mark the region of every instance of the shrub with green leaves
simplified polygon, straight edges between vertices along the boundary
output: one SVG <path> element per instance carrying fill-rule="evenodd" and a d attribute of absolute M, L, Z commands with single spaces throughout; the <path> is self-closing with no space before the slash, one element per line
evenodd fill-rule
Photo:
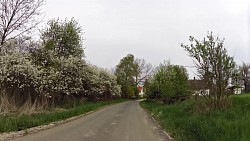
<path fill-rule="evenodd" d="M 156 69 L 152 79 L 149 81 L 149 85 L 147 89 L 147 97 L 150 99 L 159 99 L 163 101 L 163 103 L 169 103 L 167 104 L 173 103 L 184 98 L 184 97 L 188 95 L 188 83 L 187 85 L 188 75 L 186 70 L 184 67 L 176 65 L 171 65 L 170 62 L 163 62 L 165 63 L 159 65 Z"/>
<path fill-rule="evenodd" d="M 53 50 L 57 57 L 62 57 L 60 56 L 68 57 L 71 55 L 75 57 L 82 57 L 84 52 L 82 48 L 82 30 L 79 24 L 73 18 L 70 20 L 60 21 L 59 19 L 55 19 L 48 21 L 47 26 L 47 28 L 42 31 L 42 33 L 41 38 L 43 42 L 43 46 L 48 50 Z"/>

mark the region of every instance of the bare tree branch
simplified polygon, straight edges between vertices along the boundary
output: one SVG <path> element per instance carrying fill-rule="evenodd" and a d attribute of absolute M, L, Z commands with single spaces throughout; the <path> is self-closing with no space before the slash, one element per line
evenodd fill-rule
<path fill-rule="evenodd" d="M 153 70 L 153 68 L 151 64 L 150 63 L 146 63 L 145 59 L 138 59 L 138 57 L 135 61 L 135 63 L 138 68 L 137 67 L 138 74 L 136 76 L 136 80 L 135 80 L 137 85 L 145 81 L 145 79 L 146 79 L 152 74 Z"/>
<path fill-rule="evenodd" d="M 44 0 L 0 0 L 0 46 L 4 45 L 5 42 L 10 39 L 13 39 L 26 33 L 33 29 L 38 25 L 40 21 L 37 21 L 35 18 L 36 16 L 41 15 L 40 8 L 44 3 Z M 0 53 L 2 51 L 1 50 L 2 46 L 0 49 Z"/>

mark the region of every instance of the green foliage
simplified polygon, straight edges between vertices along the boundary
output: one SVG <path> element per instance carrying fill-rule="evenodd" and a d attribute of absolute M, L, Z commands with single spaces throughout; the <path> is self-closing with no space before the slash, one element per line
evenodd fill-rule
<path fill-rule="evenodd" d="M 128 90 L 129 97 L 131 97 L 135 96 L 134 89 L 131 85 L 130 87 L 129 85 Z"/>
<path fill-rule="evenodd" d="M 211 141 L 209 140 L 218 141 L 227 141 L 232 140 L 241 141 L 245 141 L 249 140 L 250 136 L 250 131 L 249 127 L 250 121 L 249 122 L 250 115 L 250 111 L 248 110 L 250 106 L 250 94 L 243 95 L 234 95 L 230 97 L 232 101 L 233 106 L 227 109 L 220 110 L 206 111 L 199 112 L 192 110 L 195 103 L 195 99 L 189 99 L 185 101 L 171 105 L 163 105 L 158 103 L 152 102 L 141 102 L 140 105 L 147 110 L 159 121 L 161 126 L 176 140 L 181 141 Z"/>
<path fill-rule="evenodd" d="M 122 97 L 127 98 L 132 96 L 134 97 L 138 97 L 139 93 L 137 86 L 144 83 L 150 76 L 152 72 L 152 65 L 148 63 L 143 59 L 135 59 L 134 55 L 130 54 L 128 54 L 128 55 L 121 59 L 119 63 L 116 67 L 115 72 L 116 77 L 117 75 L 117 82 L 120 86 L 121 84 Z"/>
<path fill-rule="evenodd" d="M 137 75 L 138 71 L 136 68 L 138 68 L 136 64 L 135 63 L 135 59 L 133 55 L 132 54 L 128 54 L 127 56 L 120 60 L 120 62 L 116 67 L 115 74 L 117 77 L 117 82 L 120 86 L 121 84 L 122 96 L 122 97 L 126 98 L 130 97 L 128 96 L 133 94 L 129 91 L 131 86 L 132 87 L 137 86 L 137 85 L 134 80 L 134 76 Z"/>
<path fill-rule="evenodd" d="M 42 32 L 41 38 L 43 42 L 45 49 L 49 50 L 53 50 L 58 57 L 59 57 L 63 56 L 67 58 L 71 55 L 75 57 L 82 57 L 83 53 L 82 45 L 81 28 L 78 24 L 73 18 L 69 21 L 65 20 L 66 21 L 59 21 L 59 19 L 56 20 L 52 20 L 48 22 L 48 27 L 43 31 Z"/>
<path fill-rule="evenodd" d="M 227 106 L 228 100 L 228 95 L 227 91 L 228 81 L 232 76 L 235 65 L 235 63 L 232 57 L 227 54 L 227 50 L 224 47 L 224 40 L 220 40 L 218 37 L 214 37 L 211 32 L 209 33 L 206 38 L 205 38 L 201 41 L 198 40 L 193 37 L 190 37 L 191 44 L 189 45 L 180 45 L 188 52 L 189 56 L 193 58 L 199 73 L 201 79 L 205 81 L 209 90 L 209 95 L 203 95 L 206 97 L 208 105 L 207 106 L 212 109 L 219 109 Z"/>
<path fill-rule="evenodd" d="M 184 67 L 176 65 L 170 65 L 170 62 L 163 62 L 165 63 L 161 64 L 157 67 L 153 76 L 147 87 L 147 98 L 150 99 L 160 99 L 165 103 L 169 103 L 167 104 L 173 103 L 188 95 L 188 83 L 187 85 L 188 75 L 186 70 Z"/>

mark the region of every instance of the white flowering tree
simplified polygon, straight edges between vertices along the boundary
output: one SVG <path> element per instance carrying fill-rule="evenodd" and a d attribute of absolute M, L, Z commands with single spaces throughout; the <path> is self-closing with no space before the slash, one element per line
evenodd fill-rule
<path fill-rule="evenodd" d="M 89 65 L 89 66 L 85 72 L 85 76 L 82 78 L 85 78 L 83 83 L 86 91 L 85 96 L 86 98 L 96 100 L 109 100 L 118 97 L 120 97 L 120 91 L 121 93 L 120 87 L 117 83 L 116 80 L 116 76 L 108 72 L 108 71 L 98 67 L 97 66 Z"/>
<path fill-rule="evenodd" d="M 109 100 L 120 96 L 120 87 L 117 83 L 116 76 L 103 69 L 86 63 L 83 58 L 83 50 L 81 46 L 81 30 L 77 23 L 74 20 L 62 22 L 56 21 L 51 21 L 48 28 L 42 33 L 42 44 L 37 43 L 33 44 L 30 44 L 32 49 L 25 43 L 25 50 L 20 50 L 16 39 L 8 41 L 5 45 L 11 48 L 3 54 L 0 58 L 0 113 L 6 109 L 8 110 L 15 106 L 16 110 L 23 109 L 24 106 L 27 109 L 32 109 L 29 107 L 34 107 L 34 109 L 41 108 L 49 108 L 74 102 L 81 99 L 94 100 Z"/>
<path fill-rule="evenodd" d="M 38 82 L 39 82 L 38 74 L 39 72 L 37 67 L 33 65 L 31 61 L 29 59 L 29 54 L 17 52 L 13 52 L 8 54 L 0 56 L 0 69 L 1 67 L 0 76 L 0 93 L 1 97 L 6 97 L 4 102 L 3 98 L 0 99 L 1 103 L 0 107 L 9 106 L 4 104 L 9 101 L 9 104 L 13 104 L 17 106 L 15 107 L 20 107 L 24 105 L 29 106 L 33 105 L 36 102 L 39 95 L 39 86 Z"/>

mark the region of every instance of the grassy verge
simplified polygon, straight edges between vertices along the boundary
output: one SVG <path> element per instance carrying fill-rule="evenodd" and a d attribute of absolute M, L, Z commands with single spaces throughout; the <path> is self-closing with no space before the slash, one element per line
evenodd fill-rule
<path fill-rule="evenodd" d="M 0 133 L 14 131 L 18 131 L 37 126 L 49 124 L 49 123 L 57 121 L 64 120 L 71 117 L 80 115 L 86 113 L 90 111 L 95 110 L 106 105 L 114 104 L 115 103 L 123 102 L 126 100 L 120 99 L 118 100 L 109 101 L 95 102 L 87 102 L 78 104 L 74 107 L 73 108 L 69 108 L 58 111 L 54 111 L 43 113 L 28 115 L 8 116 L 0 116 Z"/>
<path fill-rule="evenodd" d="M 222 110 L 208 111 L 201 112 L 197 113 L 192 110 L 192 107 L 195 101 L 191 99 L 183 102 L 172 105 L 164 105 L 157 103 L 144 101 L 140 103 L 142 107 L 148 110 L 160 123 L 162 127 L 168 131 L 173 138 L 178 141 L 249 141 L 250 137 L 250 94 L 246 94 L 242 95 L 234 95 L 230 97 L 232 100 L 233 106 L 227 109 Z"/>

